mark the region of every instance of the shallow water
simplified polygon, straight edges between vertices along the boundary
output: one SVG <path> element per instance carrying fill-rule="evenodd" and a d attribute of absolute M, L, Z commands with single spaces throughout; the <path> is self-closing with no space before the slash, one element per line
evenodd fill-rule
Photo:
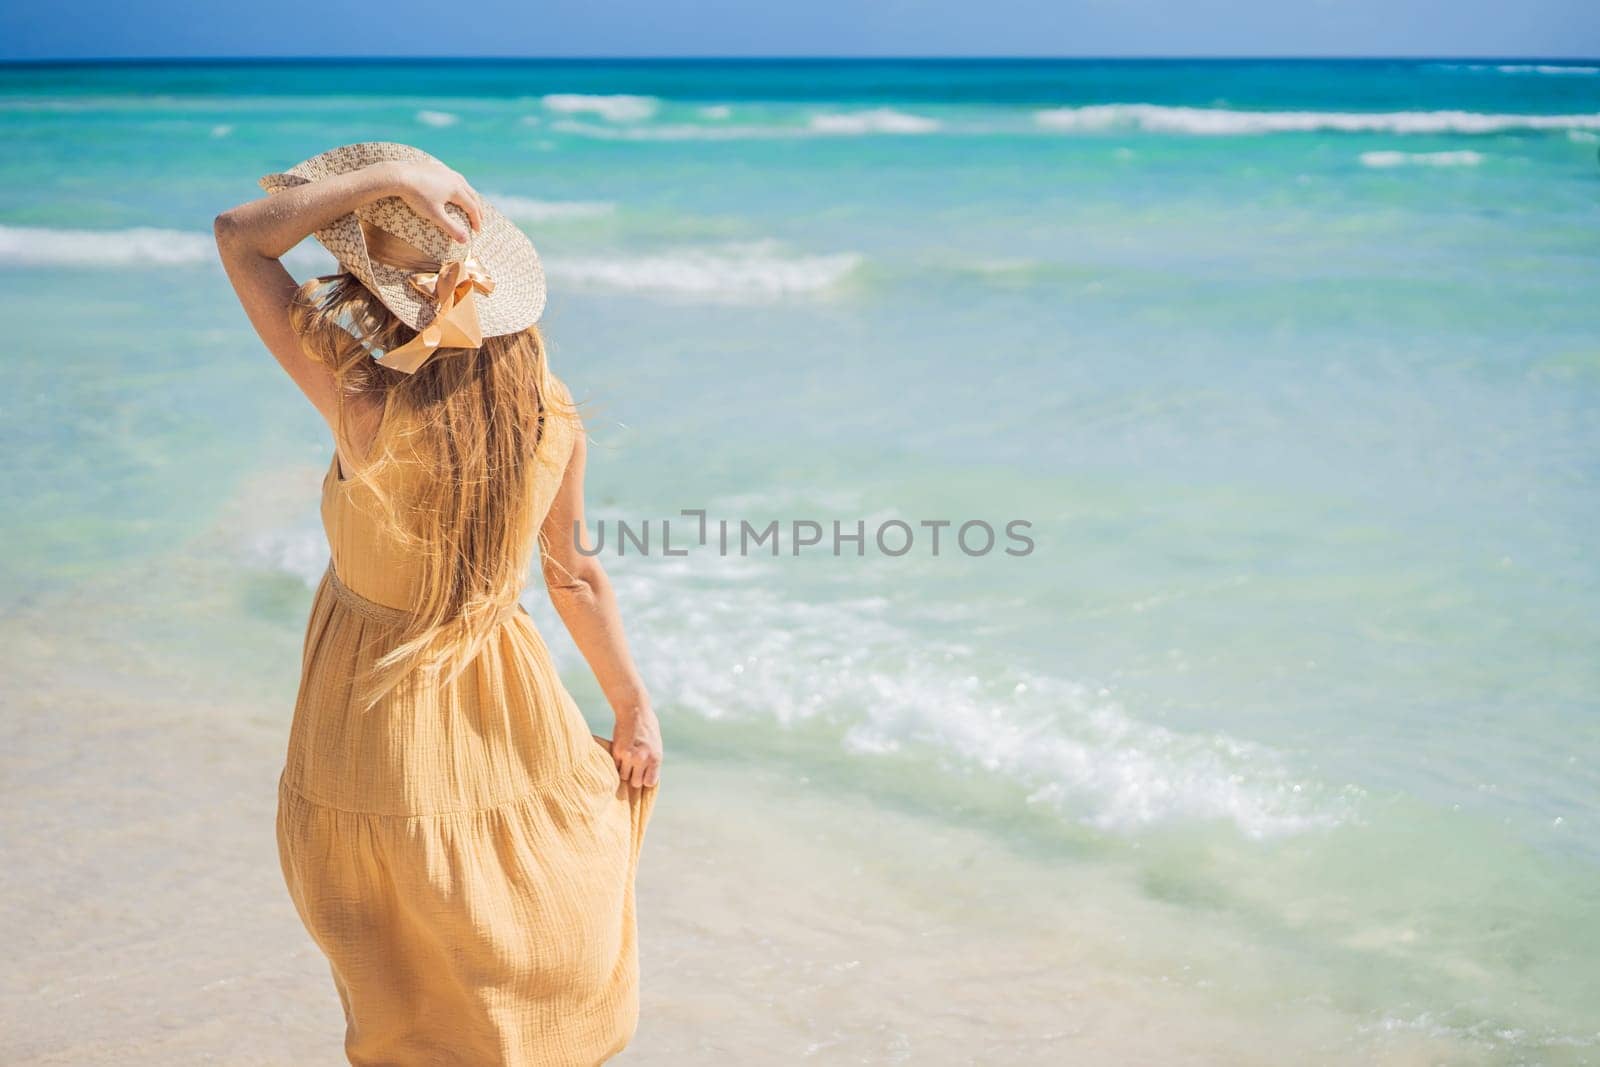
<path fill-rule="evenodd" d="M 308 585 L 325 562 L 311 492 L 328 450 L 317 422 L 250 336 L 209 250 L 208 218 L 254 192 L 253 178 L 345 140 L 406 139 L 450 160 L 526 227 L 547 260 L 554 366 L 588 402 L 593 512 L 636 524 L 698 507 L 736 522 L 1030 521 L 1031 555 L 867 555 L 607 557 L 670 737 L 705 796 L 764 774 L 792 784 L 781 816 L 824 842 L 845 834 L 840 805 L 917 823 L 916 840 L 976 857 L 963 915 L 940 928 L 978 968 L 1021 943 L 991 930 L 1012 909 L 1069 932 L 1096 916 L 1138 947 L 1073 956 L 1071 973 L 989 974 L 965 1012 L 1002 1019 L 1010 984 L 1048 998 L 1091 979 L 1123 992 L 1159 986 L 1178 960 L 1198 976 L 1176 1001 L 1109 998 L 1137 1010 L 1226 1020 L 1165 1050 L 1197 1059 L 1260 1056 L 1260 1040 L 1352 1057 L 1591 1060 L 1600 1028 L 1581 991 L 1594 980 L 1600 852 L 1597 704 L 1600 353 L 1591 309 L 1600 271 L 1600 67 L 1584 64 L 969 63 L 959 64 L 464 64 L 288 65 L 0 68 L 0 312 L 12 328 L 12 387 L 0 396 L 7 618 L 115 592 L 103 639 L 181 663 L 282 727 Z M 850 847 L 795 847 L 844 894 L 827 908 L 871 915 Z M 889 1061 L 895 1054 L 824 997 L 810 1018 L 841 1020 L 835 1055 Z M 942 860 L 893 868 L 900 891 L 936 897 L 954 876 Z M 169 610 L 171 573 L 208 574 L 207 613 Z M 867 998 L 892 996 L 893 968 L 864 965 L 837 988 Z M 569 648 L 570 681 L 593 713 L 599 700 Z M 677 906 L 713 909 L 711 877 Z M 95 714 L 42 691 L 54 714 Z M 325 263 L 310 247 L 291 258 L 307 274 Z M 797 924 L 823 905 L 796 891 Z"/>

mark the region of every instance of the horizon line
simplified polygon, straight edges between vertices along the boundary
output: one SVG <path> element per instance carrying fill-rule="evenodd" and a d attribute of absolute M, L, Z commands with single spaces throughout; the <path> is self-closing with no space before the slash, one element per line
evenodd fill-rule
<path fill-rule="evenodd" d="M 260 55 L 0 57 L 0 66 L 36 66 L 247 63 L 270 64 L 309 63 L 380 63 L 403 62 L 448 63 L 493 62 L 530 63 L 932 63 L 1171 62 L 1437 62 L 1600 63 L 1600 55 L 1445 54 L 1111 54 L 1043 55 L 1004 54 L 932 55 L 630 55 L 396 55 Z"/>

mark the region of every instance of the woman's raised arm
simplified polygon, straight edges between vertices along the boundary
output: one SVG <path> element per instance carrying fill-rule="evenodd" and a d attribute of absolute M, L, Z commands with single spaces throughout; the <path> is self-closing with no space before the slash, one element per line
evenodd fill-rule
<path fill-rule="evenodd" d="M 387 196 L 401 196 L 411 208 L 459 241 L 466 241 L 470 234 L 444 210 L 449 202 L 463 208 L 474 231 L 482 224 L 478 196 L 458 173 L 440 164 L 387 162 L 308 183 L 231 208 L 215 217 L 214 231 L 221 260 L 240 301 L 260 338 L 298 387 L 332 426 L 336 425 L 337 395 L 332 369 L 306 356 L 291 326 L 289 312 L 299 285 L 280 262 L 280 257 L 313 232 L 366 203 Z"/>

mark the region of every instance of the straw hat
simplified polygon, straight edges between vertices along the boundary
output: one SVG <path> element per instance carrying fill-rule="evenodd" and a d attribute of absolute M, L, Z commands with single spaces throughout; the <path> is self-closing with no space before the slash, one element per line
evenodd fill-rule
<path fill-rule="evenodd" d="M 546 289 L 540 261 L 530 241 L 513 223 L 486 201 L 483 205 L 481 229 L 462 245 L 412 210 L 397 196 L 370 201 L 315 232 L 316 239 L 406 325 L 420 332 L 416 340 L 379 358 L 381 363 L 409 373 L 421 365 L 436 347 L 477 347 L 482 338 L 515 333 L 537 322 L 546 302 Z M 419 149 L 398 143 L 370 142 L 341 146 L 308 159 L 285 172 L 262 177 L 258 183 L 270 194 L 384 161 L 438 161 Z M 453 204 L 444 208 L 466 228 L 466 214 Z"/>

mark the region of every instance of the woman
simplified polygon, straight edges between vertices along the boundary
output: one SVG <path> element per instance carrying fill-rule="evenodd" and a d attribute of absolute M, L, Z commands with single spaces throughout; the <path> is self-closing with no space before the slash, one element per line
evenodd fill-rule
<path fill-rule="evenodd" d="M 218 215 L 214 232 L 229 278 L 262 341 L 330 426 L 335 447 L 320 501 L 332 557 L 311 609 L 299 693 L 278 794 L 277 835 L 284 877 L 304 925 L 328 958 L 347 1021 L 345 1051 L 352 1064 L 596 1064 L 624 1048 L 638 1021 L 633 876 L 662 761 L 659 727 L 626 645 L 615 599 L 599 561 L 582 550 L 585 441 L 565 387 L 548 371 L 536 321 L 544 303 L 543 278 L 531 243 L 456 173 L 416 148 L 364 143 L 333 150 L 260 182 L 271 195 Z M 590 733 L 517 599 L 537 537 L 551 601 L 597 677 L 617 720 L 609 743 Z M 338 257 L 343 273 L 297 286 L 279 259 L 310 233 Z"/>

